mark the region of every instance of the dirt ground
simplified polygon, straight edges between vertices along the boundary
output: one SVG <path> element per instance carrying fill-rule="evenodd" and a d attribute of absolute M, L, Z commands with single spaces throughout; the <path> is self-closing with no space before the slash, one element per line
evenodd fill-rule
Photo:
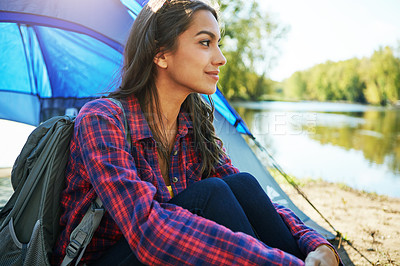
<path fill-rule="evenodd" d="M 341 242 L 339 250 L 340 255 L 345 265 L 400 265 L 400 198 L 394 198 L 358 191 L 342 185 L 321 181 L 309 180 L 302 184 L 300 188 L 315 206 L 326 218 L 333 226 L 338 231 L 359 251 L 354 250 L 345 240 Z M 287 183 L 280 182 L 282 188 L 289 196 L 297 206 L 316 222 L 336 235 L 330 227 L 312 207 L 303 198 L 292 186 Z M 340 241 L 336 240 L 333 244 L 338 247 Z"/>

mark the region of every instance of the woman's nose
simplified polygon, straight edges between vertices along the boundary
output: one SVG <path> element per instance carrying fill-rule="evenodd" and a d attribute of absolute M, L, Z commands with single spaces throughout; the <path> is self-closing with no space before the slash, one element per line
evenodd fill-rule
<path fill-rule="evenodd" d="M 222 66 L 226 64 L 227 62 L 227 60 L 223 54 L 219 47 L 216 50 L 216 55 L 215 55 L 213 64 L 214 64 L 218 66 Z"/>

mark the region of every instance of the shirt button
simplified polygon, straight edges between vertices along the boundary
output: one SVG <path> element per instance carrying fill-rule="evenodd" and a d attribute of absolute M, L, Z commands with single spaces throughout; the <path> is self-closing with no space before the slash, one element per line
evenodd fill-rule
<path fill-rule="evenodd" d="M 179 153 L 178 152 L 176 149 L 173 153 L 174 157 L 175 156 Z"/>
<path fill-rule="evenodd" d="M 174 183 L 178 182 L 178 178 L 177 177 L 173 177 L 172 180 L 173 184 Z"/>

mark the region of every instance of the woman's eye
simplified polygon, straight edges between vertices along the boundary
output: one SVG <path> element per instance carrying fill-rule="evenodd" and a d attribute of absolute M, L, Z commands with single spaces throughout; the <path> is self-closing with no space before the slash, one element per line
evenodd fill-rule
<path fill-rule="evenodd" d="M 206 47 L 210 46 L 210 42 L 212 41 L 209 40 L 203 40 L 205 41 L 201 41 L 200 44 L 204 46 L 208 46 Z"/>

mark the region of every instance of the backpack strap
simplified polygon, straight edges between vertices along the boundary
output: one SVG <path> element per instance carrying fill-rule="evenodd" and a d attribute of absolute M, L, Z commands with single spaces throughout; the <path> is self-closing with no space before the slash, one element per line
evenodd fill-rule
<path fill-rule="evenodd" d="M 70 264 L 76 257 L 79 254 L 75 265 L 77 265 L 81 259 L 96 230 L 99 225 L 102 218 L 104 214 L 105 210 L 101 201 L 98 195 L 96 199 L 88 210 L 81 221 L 73 231 L 70 237 L 70 242 L 66 249 L 66 254 L 62 262 L 61 266 L 66 266 Z M 107 98 L 110 100 L 121 108 L 123 115 L 125 130 L 125 135 L 127 139 L 130 148 L 130 134 L 127 120 L 124 108 L 122 104 L 119 100 L 112 98 Z"/>
<path fill-rule="evenodd" d="M 131 137 L 130 135 L 128 122 L 124 108 L 122 103 L 118 100 L 114 98 L 107 98 L 111 101 L 116 104 L 121 108 L 123 115 L 125 131 L 125 135 L 127 139 L 127 141 L 130 147 L 131 141 Z"/>
<path fill-rule="evenodd" d="M 70 238 L 70 242 L 66 249 L 66 254 L 63 261 L 61 265 L 66 266 L 70 264 L 75 258 L 79 254 L 76 264 L 77 265 L 82 257 L 87 246 L 90 242 L 92 238 L 95 231 L 100 223 L 105 211 L 100 200 L 98 196 L 89 209 L 86 213 L 81 221 L 71 234 Z M 100 206 L 96 203 L 99 202 Z"/>

